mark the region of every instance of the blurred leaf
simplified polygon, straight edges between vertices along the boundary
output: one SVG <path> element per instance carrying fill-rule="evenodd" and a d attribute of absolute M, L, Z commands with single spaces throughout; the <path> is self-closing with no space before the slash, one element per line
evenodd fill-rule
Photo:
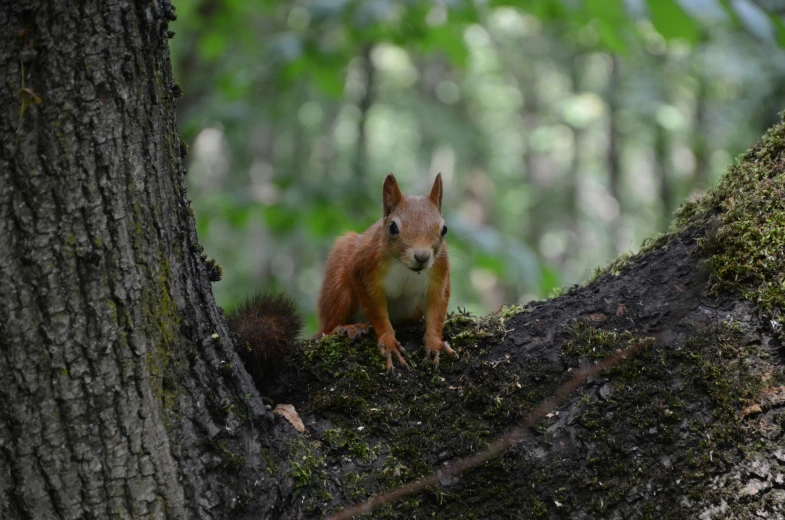
<path fill-rule="evenodd" d="M 501 5 L 506 5 L 519 7 L 520 9 L 537 17 L 542 21 L 561 20 L 570 18 L 570 15 L 562 2 L 558 0 L 509 0 L 498 3 Z"/>
<path fill-rule="evenodd" d="M 319 238 L 332 237 L 345 230 L 350 227 L 353 223 L 348 221 L 345 214 L 336 207 L 334 201 L 322 200 L 324 201 L 313 202 L 313 206 L 306 220 L 309 230 L 315 238 Z"/>
<path fill-rule="evenodd" d="M 541 271 L 542 276 L 539 289 L 541 294 L 548 295 L 555 289 L 561 286 L 561 279 L 557 270 L 543 263 Z"/>
<path fill-rule="evenodd" d="M 202 58 L 208 61 L 214 61 L 225 53 L 227 45 L 227 42 L 223 34 L 218 31 L 212 31 L 205 34 L 199 41 L 199 52 Z"/>
<path fill-rule="evenodd" d="M 623 0 L 584 0 L 583 7 L 586 14 L 591 18 L 595 18 L 603 21 L 614 27 L 625 22 L 626 16 Z"/>
<path fill-rule="evenodd" d="M 227 199 L 223 205 L 221 213 L 229 222 L 234 229 L 244 229 L 248 221 L 250 214 L 250 207 L 246 206 L 240 206 L 231 203 L 231 201 Z"/>
<path fill-rule="evenodd" d="M 485 269 L 493 273 L 497 276 L 501 276 L 504 273 L 505 265 L 501 257 L 495 255 L 482 252 L 478 252 L 474 259 L 474 267 Z"/>
<path fill-rule="evenodd" d="M 422 2 L 418 2 L 416 5 L 410 6 L 406 9 L 400 22 L 397 37 L 395 43 L 399 45 L 403 45 L 426 38 L 428 33 L 432 29 L 426 24 L 427 6 Z"/>
<path fill-rule="evenodd" d="M 345 82 L 344 78 L 345 72 L 343 67 L 324 65 L 319 66 L 312 62 L 311 74 L 315 83 L 323 93 L 335 98 L 339 98 L 343 94 Z"/>
<path fill-rule="evenodd" d="M 284 233 L 292 230 L 297 227 L 299 220 L 299 212 L 290 208 L 279 205 L 274 206 L 268 206 L 264 207 L 263 212 L 265 222 L 274 233 Z"/>
<path fill-rule="evenodd" d="M 250 97 L 250 89 L 252 84 L 247 77 L 244 70 L 237 71 L 234 71 L 223 74 L 216 78 L 216 85 L 227 101 L 238 101 L 242 103 Z"/>
<path fill-rule="evenodd" d="M 676 38 L 680 38 L 685 40 L 692 44 L 696 43 L 700 37 L 700 29 L 695 22 L 684 10 L 676 0 L 647 0 L 647 4 L 650 12 L 651 20 L 656 30 L 667 40 Z"/>
<path fill-rule="evenodd" d="M 454 25 L 445 25 L 430 30 L 421 47 L 425 51 L 439 51 L 445 54 L 455 66 L 462 68 L 465 67 L 469 54 L 468 50 L 464 42 L 460 28 Z"/>
<path fill-rule="evenodd" d="M 466 25 L 479 22 L 480 18 L 477 8 L 473 0 L 447 0 L 444 3 L 448 9 L 448 23 L 453 25 L 458 24 Z"/>
<path fill-rule="evenodd" d="M 611 51 L 620 54 L 626 54 L 627 50 L 627 47 L 624 41 L 618 33 L 619 26 L 611 26 L 606 22 L 600 21 L 596 25 L 601 45 Z"/>
<path fill-rule="evenodd" d="M 619 31 L 628 23 L 624 6 L 623 0 L 585 0 L 583 6 L 584 12 L 588 20 L 595 20 L 595 24 L 601 44 L 608 49 L 617 53 L 625 53 L 627 49 L 626 44 L 620 36 Z"/>

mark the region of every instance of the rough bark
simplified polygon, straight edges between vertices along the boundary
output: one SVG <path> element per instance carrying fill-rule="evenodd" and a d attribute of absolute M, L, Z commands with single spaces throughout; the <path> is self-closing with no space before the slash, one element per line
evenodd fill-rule
<path fill-rule="evenodd" d="M 705 200 L 683 210 L 678 229 L 648 246 L 639 256 L 617 260 L 598 279 L 561 297 L 477 319 L 458 313 L 450 317 L 445 333 L 462 358 L 443 360 L 439 373 L 424 365 L 388 378 L 372 341 L 352 344 L 342 337 L 301 344 L 269 394 L 261 399 L 237 359 L 211 292 L 185 192 L 166 37 L 170 6 L 164 0 L 88 2 L 9 2 L 0 11 L 0 39 L 0 60 L 6 81 L 0 88 L 0 276 L 0 518 L 315 518 L 481 449 L 553 392 L 574 368 L 654 333 L 663 339 L 647 351 L 590 380 L 513 451 L 425 493 L 380 508 L 377 517 L 511 518 L 724 518 L 785 518 L 785 454 L 782 450 L 785 383 L 781 342 L 785 299 L 785 126 L 770 132 Z M 303 435 L 265 409 L 265 401 L 294 403 L 308 430 Z M 400 339 L 418 342 L 422 327 L 400 330 Z M 410 347 L 413 360 L 423 352 Z"/>
<path fill-rule="evenodd" d="M 0 518 L 67 518 L 226 517 L 229 511 L 253 498 L 274 506 L 275 487 L 254 495 L 271 478 L 263 470 L 259 429 L 272 423 L 246 373 L 233 368 L 239 366 L 209 286 L 186 193 L 174 112 L 176 87 L 171 77 L 166 26 L 173 10 L 167 1 L 36 2 L 6 2 L 0 10 L 0 61 L 4 79 L 0 95 L 0 281 Z M 249 471 L 236 470 L 239 459 Z"/>

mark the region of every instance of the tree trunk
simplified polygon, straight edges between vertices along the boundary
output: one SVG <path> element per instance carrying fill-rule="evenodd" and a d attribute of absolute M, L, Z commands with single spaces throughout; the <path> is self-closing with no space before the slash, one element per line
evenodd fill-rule
<path fill-rule="evenodd" d="M 618 126 L 619 112 L 619 98 L 621 93 L 620 60 L 618 56 L 612 54 L 610 75 L 608 83 L 606 100 L 608 107 L 608 139 L 607 160 L 609 193 L 618 204 L 618 215 L 609 222 L 608 231 L 611 237 L 610 248 L 614 257 L 623 250 L 622 240 L 623 232 L 622 224 L 625 212 L 624 200 L 621 194 L 622 175 L 621 164 L 621 137 Z"/>
<path fill-rule="evenodd" d="M 708 81 L 705 77 L 705 73 L 701 70 L 696 76 L 697 83 L 696 102 L 693 127 L 692 147 L 695 155 L 694 189 L 703 190 L 708 186 L 711 179 L 710 162 L 711 129 L 709 125 L 708 95 L 709 87 Z"/>
<path fill-rule="evenodd" d="M 653 146 L 655 173 L 657 179 L 660 204 L 660 209 L 658 221 L 658 230 L 663 232 L 667 230 L 670 224 L 670 218 L 674 208 L 673 191 L 671 176 L 671 165 L 669 131 L 664 126 L 655 120 L 653 123 L 655 133 Z"/>
<path fill-rule="evenodd" d="M 704 199 L 681 210 L 677 229 L 634 257 L 616 261 L 598 279 L 559 298 L 479 318 L 452 314 L 444 331 L 461 359 L 443 359 L 439 372 L 421 363 L 410 372 L 387 376 L 372 340 L 356 343 L 336 337 L 301 344 L 264 400 L 295 404 L 308 432 L 300 435 L 281 417 L 271 415 L 238 361 L 220 313 L 213 300 L 185 191 L 166 37 L 170 5 L 162 0 L 71 3 L 52 0 L 9 4 L 0 11 L 0 37 L 11 44 L 0 48 L 6 80 L 0 88 L 4 117 L 0 119 L 0 310 L 0 518 L 314 518 L 439 468 L 483 448 L 525 416 L 577 368 L 650 335 L 659 339 L 645 352 L 593 377 L 510 452 L 425 492 L 379 508 L 376 516 L 391 518 L 740 518 L 785 516 L 785 453 L 782 448 L 785 384 L 781 343 L 785 302 L 785 127 L 774 128 Z M 422 326 L 397 331 L 403 343 L 420 341 Z"/>
<path fill-rule="evenodd" d="M 9 2 L 0 9 L 0 61 L 6 81 L 0 87 L 0 102 L 5 115 L 0 119 L 0 293 L 0 475 L 0 518 L 65 518 L 228 517 L 231 510 L 252 501 L 258 507 L 275 507 L 280 493 L 266 484 L 275 474 L 262 459 L 267 440 L 260 442 L 260 426 L 269 440 L 288 428 L 273 423 L 245 371 L 241 369 L 210 289 L 188 201 L 174 115 L 176 87 L 172 80 L 166 26 L 174 11 L 167 1 L 65 2 L 64 0 Z"/>
<path fill-rule="evenodd" d="M 351 206 L 355 213 L 359 215 L 363 206 L 362 199 L 367 193 L 366 187 L 368 183 L 369 169 L 368 133 L 367 129 L 369 116 L 375 100 L 376 91 L 376 71 L 372 59 L 373 45 L 367 44 L 363 47 L 361 58 L 364 86 L 364 90 L 358 102 L 358 108 L 360 113 L 355 151 L 352 162 L 353 179 L 351 184 L 352 196 Z"/>

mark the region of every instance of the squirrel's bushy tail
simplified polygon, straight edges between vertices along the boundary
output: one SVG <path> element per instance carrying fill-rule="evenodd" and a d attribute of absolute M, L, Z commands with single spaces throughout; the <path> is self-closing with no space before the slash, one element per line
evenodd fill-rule
<path fill-rule="evenodd" d="M 231 308 L 226 314 L 228 324 L 234 338 L 237 351 L 247 370 L 254 380 L 258 389 L 262 389 L 274 376 L 282 361 L 294 350 L 295 342 L 303 327 L 303 319 L 292 299 L 282 294 L 266 294 L 260 293 L 249 297 L 239 304 Z"/>

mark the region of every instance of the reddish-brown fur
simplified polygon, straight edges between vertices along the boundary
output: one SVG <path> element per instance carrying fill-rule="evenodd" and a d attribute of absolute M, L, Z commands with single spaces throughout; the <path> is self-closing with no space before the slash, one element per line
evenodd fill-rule
<path fill-rule="evenodd" d="M 257 388 L 262 389 L 268 383 L 273 380 L 278 368 L 285 359 L 294 352 L 295 341 L 303 326 L 303 320 L 294 301 L 284 295 L 264 294 L 259 293 L 254 295 L 227 311 L 226 315 L 228 324 L 236 343 L 236 349 L 246 368 L 256 383 Z"/>
<path fill-rule="evenodd" d="M 395 337 L 393 326 L 425 317 L 426 331 L 424 339 L 427 359 L 433 354 L 437 365 L 441 349 L 455 356 L 448 343 L 441 339 L 450 293 L 449 264 L 446 245 L 442 233 L 444 222 L 441 216 L 442 182 L 439 174 L 428 197 L 403 196 L 393 175 L 388 175 L 384 182 L 383 191 L 384 216 L 362 234 L 351 232 L 339 237 L 328 258 L 318 303 L 320 326 L 317 335 L 345 332 L 354 338 L 368 331 L 368 324 L 356 323 L 363 315 L 374 329 L 381 353 L 385 357 L 388 370 L 392 369 L 391 355 L 395 354 L 401 365 L 409 367 L 401 355 L 403 350 Z M 388 310 L 388 292 L 398 295 L 389 300 L 397 314 L 404 312 L 403 316 L 395 316 L 395 322 L 391 322 Z M 390 225 L 394 221 L 399 230 L 398 234 L 391 234 Z M 430 252 L 429 260 L 424 262 L 415 257 L 415 252 L 422 258 Z M 428 283 L 421 296 L 419 286 Z M 431 278 L 427 282 L 415 276 L 425 276 Z M 396 279 L 403 285 L 396 286 Z"/>

